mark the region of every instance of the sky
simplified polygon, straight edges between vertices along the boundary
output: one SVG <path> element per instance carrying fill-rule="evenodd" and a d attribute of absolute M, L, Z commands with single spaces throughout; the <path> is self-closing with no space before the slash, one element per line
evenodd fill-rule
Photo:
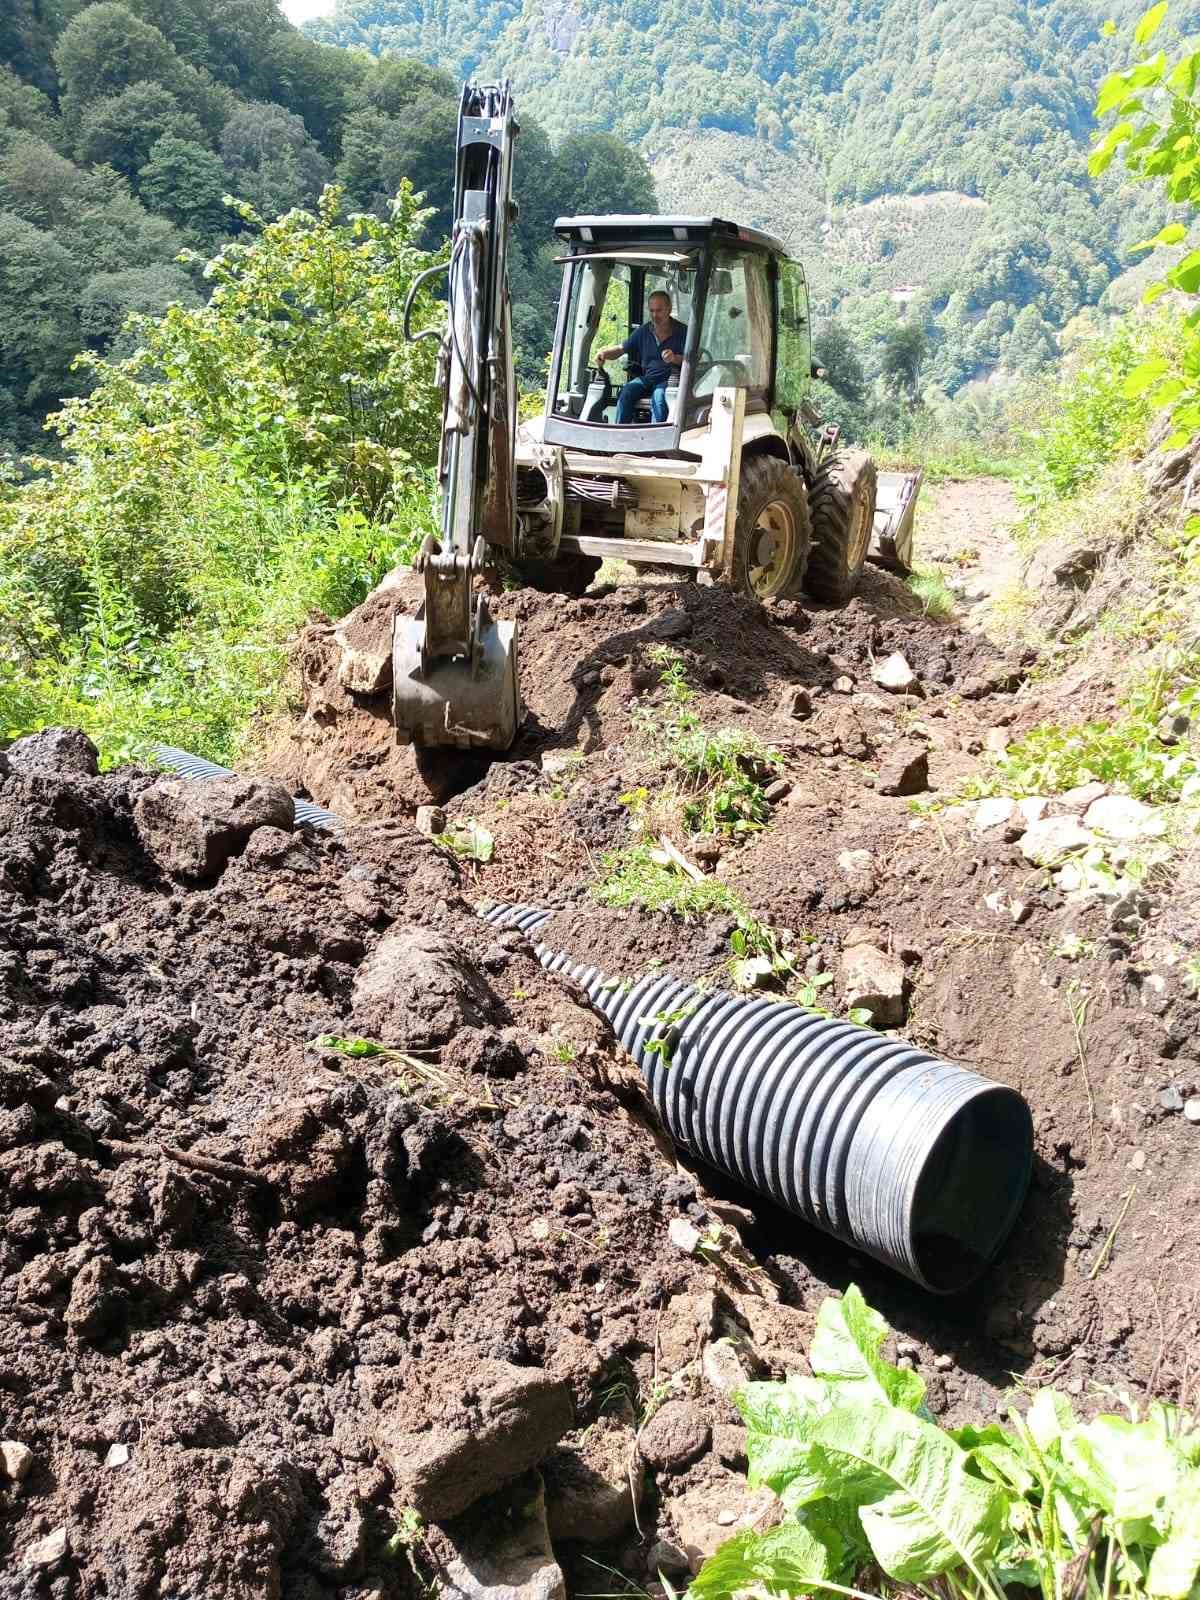
<path fill-rule="evenodd" d="M 317 16 L 329 14 L 334 10 L 335 0 L 279 0 L 279 8 L 291 23 L 299 25 Z"/>

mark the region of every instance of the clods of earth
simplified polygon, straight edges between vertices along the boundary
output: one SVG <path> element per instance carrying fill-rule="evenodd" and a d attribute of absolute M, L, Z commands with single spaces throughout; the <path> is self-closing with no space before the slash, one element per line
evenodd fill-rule
<path fill-rule="evenodd" d="M 920 1367 L 944 1419 L 987 1418 L 1014 1378 L 1057 1382 L 1087 1405 L 1099 1386 L 1196 1401 L 1200 1129 L 1186 1109 L 1200 1096 L 1199 1006 L 1161 952 L 1166 914 L 1149 893 L 1115 919 L 1106 901 L 1077 905 L 1036 850 L 1047 819 L 1096 833 L 1096 794 L 1019 808 L 912 808 L 954 794 L 987 749 L 1045 714 L 1025 681 L 1030 663 L 919 613 L 899 586 L 878 577 L 844 613 L 756 603 L 700 585 L 639 584 L 574 599 L 517 590 L 495 606 L 521 622 L 527 727 L 508 759 L 418 758 L 390 735 L 385 635 L 414 589 L 401 577 L 342 625 L 311 629 L 301 652 L 305 709 L 249 777 L 197 784 L 130 767 L 98 775 L 92 747 L 69 731 L 20 740 L 0 761 L 0 1598 L 297 1597 L 388 1600 L 437 1584 L 451 1597 L 507 1587 L 539 1600 L 679 1582 L 728 1536 L 779 1514 L 770 1494 L 744 1485 L 744 1436 L 731 1396 L 748 1378 L 802 1371 L 817 1305 L 853 1279 L 897 1330 L 891 1356 Z M 704 726 L 744 728 L 778 751 L 765 827 L 739 840 L 673 838 L 678 852 L 801 950 L 800 969 L 831 1011 L 864 1002 L 878 1023 L 1013 1085 L 1030 1101 L 1038 1138 L 1034 1184 L 1009 1248 L 975 1291 L 936 1301 L 673 1151 L 607 1026 L 576 987 L 543 971 L 525 939 L 481 922 L 479 901 L 521 899 L 557 910 L 543 936 L 623 978 L 660 965 L 725 984 L 735 919 L 604 908 L 593 895 L 607 856 L 630 841 L 631 794 L 667 783 L 654 718 L 667 709 L 664 663 L 681 676 Z M 296 829 L 291 794 L 303 791 L 348 820 L 341 831 Z M 491 837 L 488 861 L 447 848 L 434 828 L 472 822 Z"/>

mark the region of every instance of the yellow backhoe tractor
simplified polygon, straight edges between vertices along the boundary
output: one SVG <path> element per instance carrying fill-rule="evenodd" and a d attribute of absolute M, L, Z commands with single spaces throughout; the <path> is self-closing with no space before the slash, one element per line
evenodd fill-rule
<path fill-rule="evenodd" d="M 398 738 L 420 744 L 509 748 L 521 723 L 516 624 L 492 620 L 479 577 L 505 560 L 538 586 L 581 593 L 606 557 L 724 582 L 761 599 L 806 593 L 820 603 L 844 604 L 853 596 L 868 558 L 903 573 L 909 566 L 919 473 L 879 473 L 867 453 L 840 448 L 837 427 L 822 425 L 808 398 L 813 376 L 809 303 L 804 270 L 772 235 L 711 216 L 577 216 L 557 221 L 564 275 L 544 413 L 518 427 L 507 270 L 515 116 L 510 86 L 466 86 L 459 121 L 447 332 L 440 336 L 442 533 L 419 553 L 426 599 L 418 617 L 397 617 L 393 645 L 394 718 Z M 622 396 L 599 353 L 625 345 L 647 321 L 653 295 L 668 295 L 680 358 L 657 397 L 642 382 Z M 624 384 L 643 374 L 626 359 Z"/>

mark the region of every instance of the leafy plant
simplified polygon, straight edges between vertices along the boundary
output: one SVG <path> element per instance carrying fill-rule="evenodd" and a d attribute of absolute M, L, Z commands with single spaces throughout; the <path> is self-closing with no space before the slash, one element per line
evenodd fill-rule
<path fill-rule="evenodd" d="M 1103 174 L 1120 150 L 1129 171 L 1139 180 L 1160 182 L 1170 202 L 1194 212 L 1200 200 L 1200 51 L 1187 49 L 1172 62 L 1164 50 L 1143 54 L 1135 66 L 1109 75 L 1100 87 L 1095 109 L 1097 118 L 1109 118 L 1112 124 L 1098 143 L 1088 164 L 1093 175 Z M 1132 397 L 1145 397 L 1151 407 L 1170 407 L 1174 431 L 1166 442 L 1170 448 L 1184 445 L 1200 426 L 1200 304 L 1194 304 L 1184 318 L 1178 347 L 1141 362 L 1126 378 L 1125 393 Z M 1200 249 L 1187 249 L 1143 295 L 1148 305 L 1173 290 L 1194 300 L 1200 290 Z M 1167 19 L 1169 6 L 1162 0 L 1144 13 L 1134 31 L 1134 46 L 1145 52 Z M 1141 250 L 1177 248 L 1188 239 L 1190 221 L 1174 220 L 1135 248 Z"/>
<path fill-rule="evenodd" d="M 822 1303 L 810 1354 L 811 1375 L 749 1385 L 734 1398 L 746 1423 L 750 1483 L 770 1486 L 782 1499 L 787 1519 L 768 1533 L 740 1533 L 706 1562 L 690 1588 L 694 1600 L 728 1600 L 751 1586 L 774 1594 L 851 1593 L 873 1567 L 897 1584 L 940 1587 L 965 1600 L 1001 1600 L 1012 1584 L 1040 1590 L 1044 1600 L 1063 1600 L 1067 1592 L 1094 1600 L 1126 1600 L 1142 1595 L 1185 1600 L 1200 1573 L 1200 1435 L 1193 1417 L 1157 1404 L 1145 1418 L 1105 1416 L 1080 1424 L 1064 1396 L 1042 1390 L 1010 1430 L 996 1423 L 943 1431 L 925 1406 L 921 1375 L 892 1366 L 882 1355 L 889 1328 L 852 1284 L 843 1297 Z"/>
<path fill-rule="evenodd" d="M 923 614 L 934 620 L 943 620 L 952 615 L 955 607 L 955 598 L 942 575 L 934 569 L 918 569 L 913 572 L 907 581 L 908 588 L 922 604 Z"/>
<path fill-rule="evenodd" d="M 485 864 L 491 861 L 494 855 L 494 837 L 492 833 L 472 818 L 450 820 L 442 834 L 435 836 L 435 842 L 443 845 L 458 857 Z"/>
<path fill-rule="evenodd" d="M 680 872 L 667 853 L 642 840 L 622 850 L 606 854 L 603 859 L 604 875 L 592 891 L 601 903 L 618 908 L 641 905 L 652 911 L 666 911 L 689 921 L 714 913 L 753 920 L 745 902 L 725 884 L 712 877 L 697 881 Z"/>
<path fill-rule="evenodd" d="M 637 1019 L 639 1026 L 651 1026 L 655 1031 L 642 1047 L 644 1054 L 656 1056 L 663 1067 L 669 1067 L 672 1063 L 675 1048 L 680 1038 L 680 1024 L 697 1010 L 696 1002 L 678 1008 L 663 1010 Z"/>

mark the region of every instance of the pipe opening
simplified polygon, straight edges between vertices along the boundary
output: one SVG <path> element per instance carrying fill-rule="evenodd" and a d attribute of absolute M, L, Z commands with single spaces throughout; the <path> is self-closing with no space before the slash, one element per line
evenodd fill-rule
<path fill-rule="evenodd" d="M 974 1098 L 958 1110 L 940 1134 L 921 1171 L 912 1205 L 911 1230 L 914 1258 L 924 1281 L 938 1293 L 954 1293 L 976 1280 L 998 1252 L 1013 1227 L 1026 1194 L 1032 1171 L 1032 1125 L 1028 1107 L 1014 1091 L 999 1086 Z"/>

